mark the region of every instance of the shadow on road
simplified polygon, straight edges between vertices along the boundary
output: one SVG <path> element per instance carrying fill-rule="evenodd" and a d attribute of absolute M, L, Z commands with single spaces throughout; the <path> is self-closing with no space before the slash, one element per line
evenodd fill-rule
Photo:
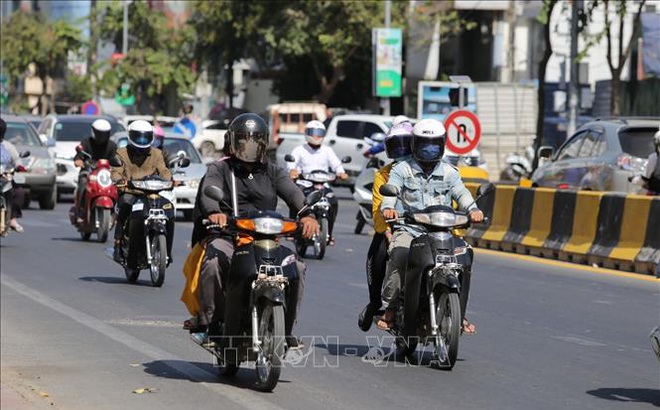
<path fill-rule="evenodd" d="M 117 276 L 106 277 L 102 276 L 84 276 L 77 279 L 79 280 L 89 282 L 98 282 L 106 284 L 116 284 L 132 286 L 143 286 L 152 287 L 151 280 L 139 280 L 135 283 L 131 284 L 124 278 Z"/>
<path fill-rule="evenodd" d="M 631 402 L 648 403 L 660 408 L 660 390 L 641 388 L 601 388 L 587 391 L 587 393 L 602 399 L 621 402 Z"/>
<path fill-rule="evenodd" d="M 70 242 L 87 243 L 98 243 L 95 241 L 84 241 L 78 236 L 76 237 L 55 237 L 51 238 L 51 240 L 56 241 L 66 241 Z"/>
<path fill-rule="evenodd" d="M 157 360 L 147 363 L 143 363 L 144 371 L 149 374 L 159 377 L 178 380 L 185 380 L 193 382 L 220 383 L 239 388 L 255 390 L 255 371 L 251 368 L 239 368 L 238 372 L 233 376 L 224 376 L 220 374 L 221 369 L 210 361 L 208 362 L 189 362 L 174 360 Z M 190 365 L 194 366 L 208 373 L 210 377 L 200 378 L 193 378 L 176 370 L 178 368 L 184 368 Z M 289 383 L 289 381 L 280 379 L 279 383 Z"/>

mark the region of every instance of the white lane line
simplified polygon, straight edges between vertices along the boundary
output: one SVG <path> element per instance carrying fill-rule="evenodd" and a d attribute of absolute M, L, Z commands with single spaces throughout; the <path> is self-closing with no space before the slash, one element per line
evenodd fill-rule
<path fill-rule="evenodd" d="M 217 383 L 209 383 L 202 380 L 217 379 L 217 375 L 213 374 L 187 362 L 183 359 L 105 323 L 87 314 L 70 307 L 55 300 L 38 291 L 20 283 L 4 274 L 0 276 L 0 283 L 20 294 L 32 300 L 112 339 L 154 360 L 164 361 L 165 365 L 185 376 L 196 381 L 201 385 L 213 391 L 222 395 L 241 407 L 248 409 L 272 409 L 283 410 L 280 406 L 262 399 L 255 394 L 244 389 L 237 389 Z"/>

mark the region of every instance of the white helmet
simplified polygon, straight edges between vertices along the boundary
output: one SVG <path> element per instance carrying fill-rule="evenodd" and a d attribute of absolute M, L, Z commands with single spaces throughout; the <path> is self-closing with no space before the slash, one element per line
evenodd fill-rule
<path fill-rule="evenodd" d="M 321 145 L 325 136 L 326 129 L 322 121 L 314 120 L 307 123 L 305 127 L 305 139 L 310 145 L 317 146 Z"/>
<path fill-rule="evenodd" d="M 423 119 L 416 124 L 413 128 L 412 135 L 413 133 L 412 143 L 411 147 L 414 158 L 421 162 L 432 163 L 440 161 L 444 153 L 446 137 L 446 131 L 444 126 L 440 121 L 433 119 Z"/>
<path fill-rule="evenodd" d="M 395 116 L 392 120 L 392 126 L 394 126 L 398 125 L 402 123 L 411 123 L 411 121 L 407 116 L 403 115 L 397 115 L 399 116 Z"/>
<path fill-rule="evenodd" d="M 97 119 L 91 124 L 92 132 L 92 137 L 93 141 L 97 144 L 106 144 L 109 140 L 111 129 L 111 124 L 105 119 Z"/>
<path fill-rule="evenodd" d="M 653 142 L 655 146 L 656 150 L 656 151 L 660 151 L 660 129 L 654 134 L 653 138 Z"/>
<path fill-rule="evenodd" d="M 128 128 L 128 137 L 129 145 L 135 148 L 143 150 L 150 148 L 153 142 L 154 137 L 153 126 L 148 122 L 144 120 L 136 120 L 131 123 Z"/>

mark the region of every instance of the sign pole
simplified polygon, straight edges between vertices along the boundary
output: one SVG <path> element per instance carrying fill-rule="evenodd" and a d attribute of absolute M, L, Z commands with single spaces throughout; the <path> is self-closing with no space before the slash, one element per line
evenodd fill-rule
<path fill-rule="evenodd" d="M 389 29 L 391 20 L 391 0 L 385 0 L 385 28 Z M 383 110 L 383 115 L 390 116 L 390 97 L 384 97 L 381 103 Z"/>

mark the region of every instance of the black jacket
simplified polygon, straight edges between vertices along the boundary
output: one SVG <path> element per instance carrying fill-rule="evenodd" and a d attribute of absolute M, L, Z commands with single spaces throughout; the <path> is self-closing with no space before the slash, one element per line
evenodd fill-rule
<path fill-rule="evenodd" d="M 91 137 L 85 137 L 81 142 L 84 151 L 91 155 L 94 162 L 100 159 L 109 159 L 115 156 L 117 148 L 116 144 L 112 141 L 108 141 L 105 146 L 100 146 L 96 144 L 92 141 Z M 80 153 L 76 153 L 73 160 L 79 159 L 83 159 L 84 161 L 84 156 Z"/>
<path fill-rule="evenodd" d="M 232 216 L 231 170 L 235 172 L 239 212 L 255 210 L 276 210 L 278 197 L 284 200 L 288 207 L 297 213 L 304 205 L 304 196 L 302 192 L 289 176 L 288 172 L 271 163 L 260 165 L 249 171 L 241 166 L 241 162 L 233 158 L 217 161 L 209 165 L 206 173 L 200 183 L 193 212 L 194 225 L 192 240 L 193 245 L 204 237 L 204 229 L 201 225 L 202 220 L 212 214 L 221 212 Z M 219 187 L 224 191 L 226 204 L 221 204 L 204 194 L 204 189 L 211 185 Z"/>

